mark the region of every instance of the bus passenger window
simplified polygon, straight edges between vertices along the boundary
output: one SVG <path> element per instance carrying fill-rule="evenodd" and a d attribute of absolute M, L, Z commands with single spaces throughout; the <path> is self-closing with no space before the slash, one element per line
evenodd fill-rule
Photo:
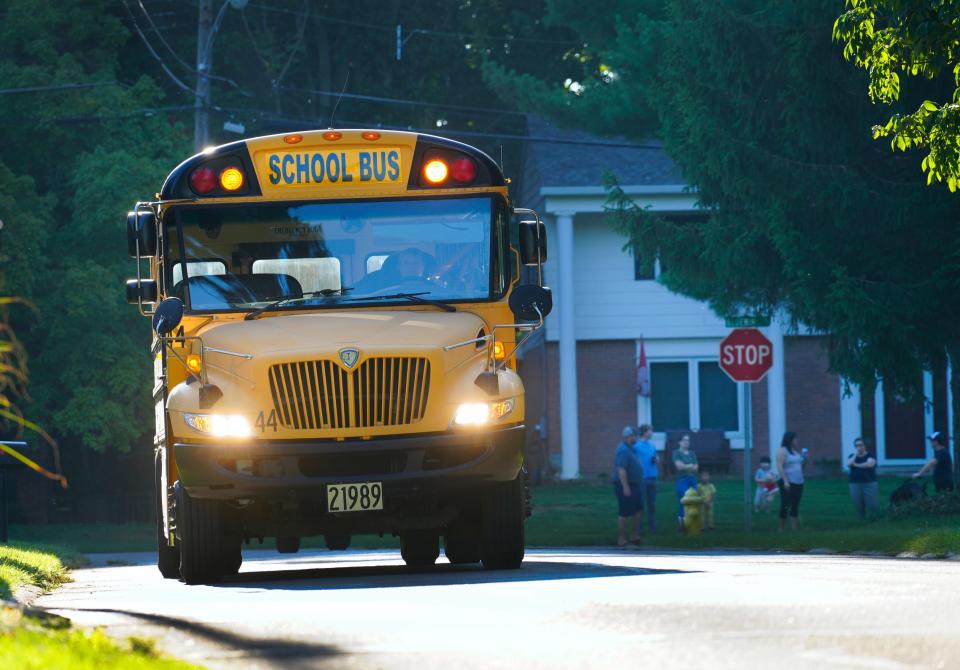
<path fill-rule="evenodd" d="M 315 258 L 259 259 L 253 262 L 251 270 L 255 274 L 276 274 L 293 276 L 300 284 L 303 292 L 313 292 L 328 289 L 336 290 L 341 288 L 341 267 L 340 260 L 335 257 Z"/>

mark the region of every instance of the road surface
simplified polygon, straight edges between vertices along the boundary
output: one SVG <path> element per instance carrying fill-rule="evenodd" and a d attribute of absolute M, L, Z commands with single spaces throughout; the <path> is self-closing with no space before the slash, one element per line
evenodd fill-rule
<path fill-rule="evenodd" d="M 148 554 L 94 555 L 94 567 L 73 572 L 75 580 L 36 602 L 81 624 L 103 626 L 113 636 L 144 635 L 156 638 L 162 651 L 213 668 L 394 668 L 460 670 L 471 668 L 751 668 L 878 668 L 960 668 L 960 562 L 881 559 L 802 555 L 651 553 L 613 549 L 529 550 L 522 570 L 489 573 L 478 568 L 439 564 L 432 570 L 408 571 L 395 551 L 305 551 L 290 557 L 267 551 L 248 551 L 239 576 L 215 586 L 189 586 L 161 578 Z"/>

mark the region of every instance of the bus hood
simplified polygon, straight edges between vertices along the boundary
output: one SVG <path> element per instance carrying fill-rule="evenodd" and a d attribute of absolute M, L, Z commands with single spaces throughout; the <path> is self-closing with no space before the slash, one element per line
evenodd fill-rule
<path fill-rule="evenodd" d="M 251 356 L 255 359 L 260 355 L 284 355 L 301 354 L 309 356 L 322 352 L 332 352 L 351 347 L 363 350 L 431 349 L 475 338 L 485 323 L 474 314 L 463 312 L 456 313 L 406 310 L 386 311 L 362 311 L 358 310 L 263 317 L 252 320 L 209 324 L 199 331 L 205 346 Z"/>

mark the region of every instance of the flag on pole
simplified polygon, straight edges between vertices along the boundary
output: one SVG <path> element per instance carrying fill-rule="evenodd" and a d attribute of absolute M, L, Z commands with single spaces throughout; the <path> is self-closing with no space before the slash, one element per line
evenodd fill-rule
<path fill-rule="evenodd" d="M 650 373 L 646 355 L 643 336 L 641 336 L 640 350 L 639 359 L 636 372 L 636 383 L 638 396 L 646 397 L 650 397 L 651 390 L 650 385 Z"/>

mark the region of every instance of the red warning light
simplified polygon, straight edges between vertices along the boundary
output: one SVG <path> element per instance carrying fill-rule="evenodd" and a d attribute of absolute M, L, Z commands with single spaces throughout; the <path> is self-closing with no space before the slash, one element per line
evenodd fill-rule
<path fill-rule="evenodd" d="M 193 172 L 190 177 L 190 185 L 193 191 L 202 195 L 212 192 L 217 187 L 217 177 L 213 170 L 207 167 L 200 167 Z"/>
<path fill-rule="evenodd" d="M 477 175 L 477 165 L 472 159 L 465 157 L 454 160 L 450 168 L 450 174 L 453 180 L 462 184 L 467 184 L 474 181 Z"/>

